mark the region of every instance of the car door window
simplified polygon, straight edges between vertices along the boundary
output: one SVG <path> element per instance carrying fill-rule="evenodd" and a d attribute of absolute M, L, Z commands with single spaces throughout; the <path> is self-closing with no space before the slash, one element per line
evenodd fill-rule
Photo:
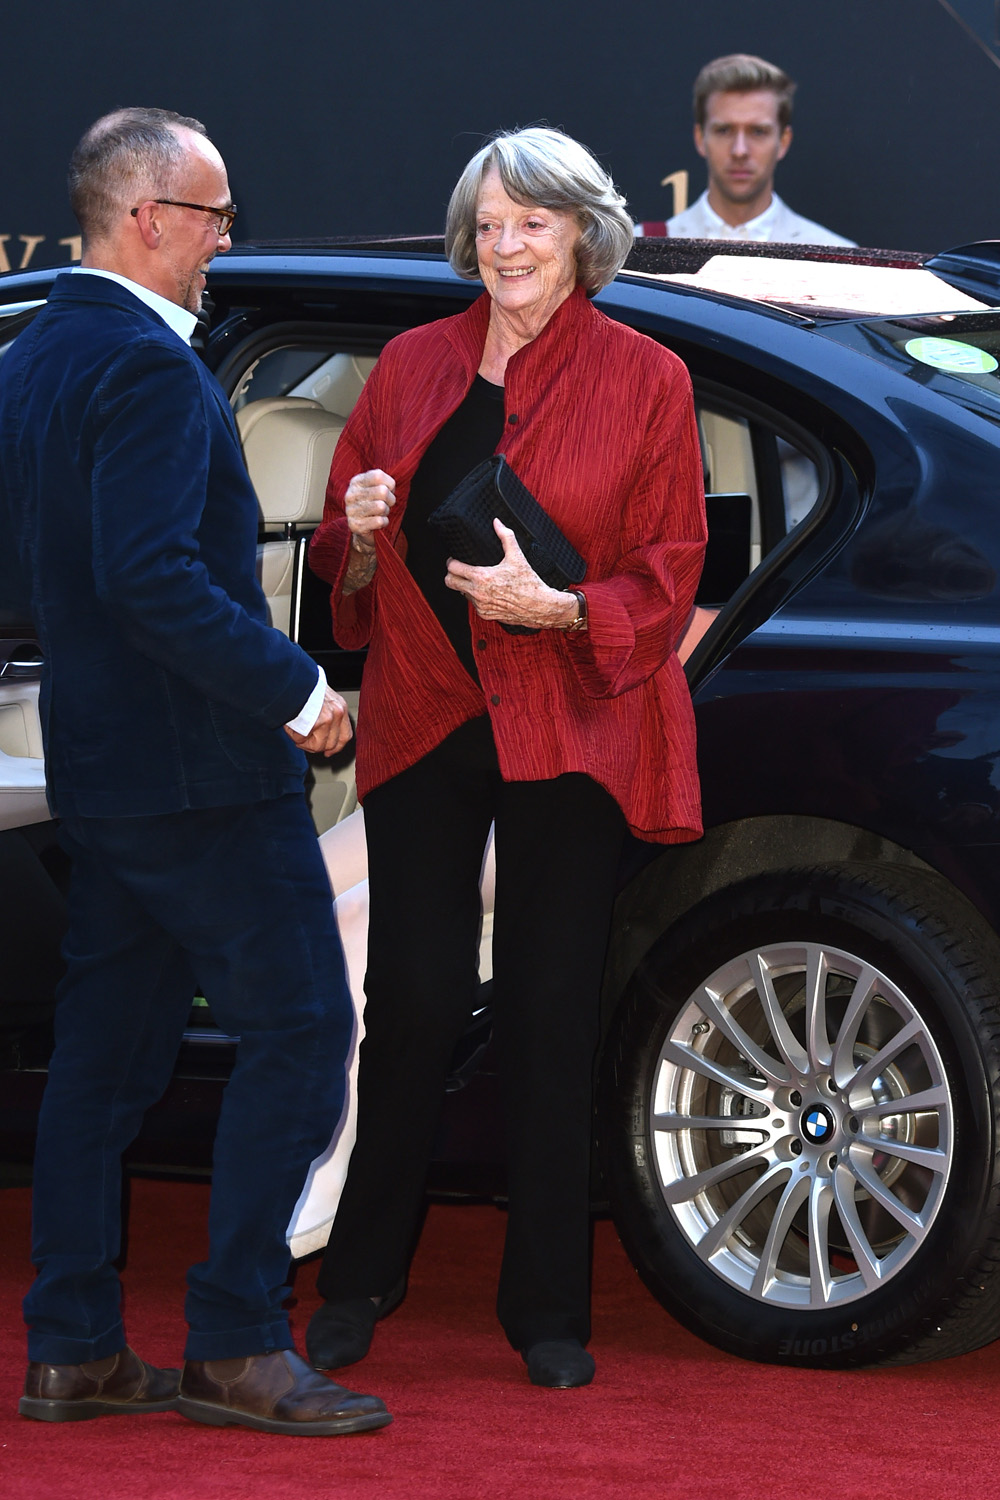
<path fill-rule="evenodd" d="M 784 438 L 776 437 L 781 474 L 786 530 L 790 531 L 810 514 L 820 498 L 820 478 L 818 466 L 811 457 Z"/>
<path fill-rule="evenodd" d="M 347 419 L 376 360 L 376 355 L 319 347 L 301 348 L 291 344 L 269 350 L 253 361 L 244 374 L 233 397 L 233 409 L 238 413 L 250 404 L 263 399 L 281 397 L 313 401 L 332 414 Z"/>
<path fill-rule="evenodd" d="M 351 348 L 353 329 L 339 330 L 332 324 L 323 329 L 270 329 L 263 340 L 247 348 L 246 362 L 231 381 L 233 406 L 262 508 L 260 570 L 273 621 L 316 654 L 337 651 L 329 631 L 327 590 L 314 579 L 304 561 L 308 538 L 321 516 L 326 475 L 335 443 L 377 359 L 378 344 L 361 339 Z M 701 634 L 774 548 L 814 511 L 824 491 L 824 459 L 812 442 L 778 412 L 771 413 L 741 390 L 700 381 L 695 376 L 695 399 L 705 476 L 709 542 L 698 602 L 701 612 L 697 625 Z"/>
<path fill-rule="evenodd" d="M 774 548 L 812 512 L 820 499 L 823 487 L 818 457 L 775 421 L 771 422 L 758 410 L 741 410 L 740 395 L 701 395 L 696 388 L 696 408 L 704 469 L 709 542 L 698 603 L 704 607 L 720 609 Z"/>

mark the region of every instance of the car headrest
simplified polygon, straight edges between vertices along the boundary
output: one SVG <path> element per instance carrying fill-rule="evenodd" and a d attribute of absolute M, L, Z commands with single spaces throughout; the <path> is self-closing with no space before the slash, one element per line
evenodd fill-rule
<path fill-rule="evenodd" d="M 341 352 L 332 356 L 300 384 L 298 389 L 305 395 L 316 400 L 327 410 L 346 419 L 350 414 L 376 361 L 374 356 L 365 356 Z"/>
<path fill-rule="evenodd" d="M 252 402 L 237 413 L 237 423 L 250 476 L 255 488 L 265 524 L 278 527 L 290 523 L 318 523 L 322 518 L 326 488 L 334 449 L 345 422 L 310 399 L 290 397 L 273 397 Z"/>

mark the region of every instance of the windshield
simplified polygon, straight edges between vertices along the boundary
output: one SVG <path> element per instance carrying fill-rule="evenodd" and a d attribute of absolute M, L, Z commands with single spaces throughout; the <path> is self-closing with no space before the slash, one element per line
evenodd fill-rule
<path fill-rule="evenodd" d="M 894 365 L 913 380 L 970 405 L 996 419 L 1000 419 L 1000 310 L 981 313 L 954 313 L 886 319 L 876 322 L 831 324 L 819 329 L 827 336 L 856 347 Z"/>

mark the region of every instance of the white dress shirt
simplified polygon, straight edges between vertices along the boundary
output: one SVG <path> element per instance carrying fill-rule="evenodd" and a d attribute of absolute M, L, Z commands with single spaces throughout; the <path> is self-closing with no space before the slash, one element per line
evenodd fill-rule
<path fill-rule="evenodd" d="M 743 224 L 734 226 L 727 223 L 710 206 L 707 189 L 689 208 L 667 221 L 667 236 L 679 238 L 766 241 L 854 247 L 853 242 L 795 213 L 775 193 L 764 212 Z"/>

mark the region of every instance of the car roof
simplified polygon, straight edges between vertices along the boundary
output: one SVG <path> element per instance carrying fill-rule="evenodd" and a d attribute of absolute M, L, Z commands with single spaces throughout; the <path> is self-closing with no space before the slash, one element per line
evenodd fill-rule
<path fill-rule="evenodd" d="M 619 276 L 635 285 L 666 286 L 719 303 L 752 306 L 782 320 L 819 326 L 826 322 L 936 313 L 981 312 L 1000 304 L 1000 241 L 982 242 L 935 254 L 875 248 L 833 247 L 746 241 L 692 240 L 638 237 Z M 445 262 L 443 235 L 419 236 L 348 236 L 239 242 L 212 266 L 212 280 L 218 283 L 249 283 L 266 268 L 267 279 L 320 278 L 337 268 L 353 274 L 380 262 L 391 277 L 403 267 L 423 263 L 422 279 L 457 281 Z M 24 308 L 46 295 L 54 279 L 66 266 L 0 275 L 0 314 L 13 312 L 18 291 Z"/>
<path fill-rule="evenodd" d="M 763 242 L 638 238 L 622 270 L 626 276 L 691 289 L 721 300 L 756 303 L 800 320 L 855 319 L 911 314 L 979 311 L 1000 301 L 1000 242 L 987 242 L 937 254 L 876 248 L 833 247 Z M 316 258 L 364 255 L 440 260 L 444 254 L 444 236 L 341 237 L 309 240 L 262 240 L 237 244 L 218 270 L 242 257 L 274 256 Z"/>

